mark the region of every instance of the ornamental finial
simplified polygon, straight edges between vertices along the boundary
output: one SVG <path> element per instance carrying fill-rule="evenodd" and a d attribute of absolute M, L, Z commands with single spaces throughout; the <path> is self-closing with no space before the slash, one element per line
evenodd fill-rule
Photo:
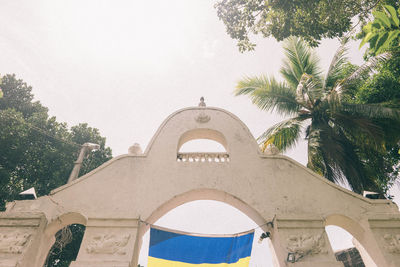
<path fill-rule="evenodd" d="M 200 103 L 197 105 L 200 107 L 206 107 L 206 103 L 204 101 L 204 97 L 201 97 L 200 99 Z"/>

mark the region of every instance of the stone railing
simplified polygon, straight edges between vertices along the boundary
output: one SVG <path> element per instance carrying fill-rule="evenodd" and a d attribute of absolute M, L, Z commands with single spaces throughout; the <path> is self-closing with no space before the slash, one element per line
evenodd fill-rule
<path fill-rule="evenodd" d="M 225 163 L 230 161 L 229 154 L 225 153 L 215 153 L 199 152 L 196 152 L 192 153 L 178 153 L 177 157 L 177 161 L 180 162 L 210 162 Z"/>

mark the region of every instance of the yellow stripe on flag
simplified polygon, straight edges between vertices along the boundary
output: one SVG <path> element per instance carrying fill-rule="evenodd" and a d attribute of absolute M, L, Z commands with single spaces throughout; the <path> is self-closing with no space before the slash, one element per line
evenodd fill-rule
<path fill-rule="evenodd" d="M 180 262 L 167 260 L 151 257 L 149 255 L 148 260 L 148 267 L 197 267 L 195 266 L 204 267 L 248 267 L 249 265 L 250 257 L 243 258 L 239 259 L 236 263 L 227 264 L 229 263 L 212 264 L 204 263 L 199 264 L 195 264 Z"/>

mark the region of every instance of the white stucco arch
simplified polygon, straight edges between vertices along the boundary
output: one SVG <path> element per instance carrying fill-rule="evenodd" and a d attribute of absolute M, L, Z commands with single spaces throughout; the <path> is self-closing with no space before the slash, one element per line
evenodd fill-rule
<path fill-rule="evenodd" d="M 182 146 L 186 143 L 193 140 L 200 139 L 208 139 L 216 142 L 220 144 L 224 147 L 227 152 L 229 151 L 227 142 L 225 136 L 220 132 L 216 131 L 212 129 L 203 128 L 199 128 L 197 129 L 193 129 L 183 133 L 179 139 L 177 150 L 178 152 Z"/>
<path fill-rule="evenodd" d="M 397 205 L 388 200 L 370 200 L 334 184 L 314 173 L 300 164 L 285 156 L 263 154 L 247 127 L 234 115 L 222 109 L 210 107 L 193 107 L 180 110 L 169 116 L 159 128 L 143 154 L 127 154 L 115 158 L 75 181 L 52 191 L 50 195 L 31 201 L 17 201 L 8 206 L 7 212 L 0 214 L 0 223 L 7 225 L 9 218 L 24 217 L 27 212 L 33 212 L 42 219 L 38 225 L 28 227 L 33 233 L 18 255 L 6 255 L 8 267 L 23 263 L 23 258 L 43 250 L 44 244 L 36 241 L 53 228 L 52 224 L 61 214 L 76 213 L 85 218 L 86 231 L 77 260 L 70 266 L 135 266 L 142 230 L 139 221 L 144 219 L 152 222 L 169 210 L 190 200 L 207 199 L 225 202 L 241 210 L 257 223 L 262 224 L 274 219 L 271 238 L 280 267 L 289 265 L 286 260 L 289 252 L 310 251 L 300 261 L 289 266 L 341 266 L 334 257 L 326 237 L 324 228 L 326 224 L 340 224 L 371 250 L 375 250 L 374 259 L 382 267 L 400 265 L 400 248 L 394 242 L 400 233 L 400 218 Z M 187 141 L 196 138 L 208 138 L 223 144 L 229 154 L 229 160 L 203 161 L 179 161 L 177 156 L 180 146 Z M 21 229 L 28 228 L 22 223 L 16 228 Z M 202 157 L 219 157 L 219 155 L 203 155 Z M 0 260 L 1 266 L 6 260 Z"/>
<path fill-rule="evenodd" d="M 49 223 L 45 228 L 44 233 L 42 236 L 43 239 L 41 249 L 37 253 L 37 258 L 40 266 L 43 266 L 48 255 L 51 249 L 55 242 L 55 236 L 58 231 L 69 225 L 74 224 L 81 224 L 86 226 L 87 222 L 87 218 L 81 214 L 77 212 L 68 212 L 59 216 L 54 220 Z"/>
<path fill-rule="evenodd" d="M 213 200 L 222 202 L 230 205 L 234 207 L 242 212 L 255 222 L 256 224 L 261 225 L 265 224 L 267 221 L 261 216 L 259 212 L 240 199 L 226 192 L 214 189 L 204 188 L 199 188 L 175 196 L 171 199 L 167 201 L 159 207 L 153 211 L 151 215 L 147 218 L 145 218 L 145 221 L 151 224 L 155 223 L 158 219 L 165 215 L 169 211 L 181 205 L 192 201 L 201 200 Z"/>
<path fill-rule="evenodd" d="M 143 235 L 147 232 L 150 227 L 149 224 L 153 224 L 159 219 L 167 213 L 177 207 L 192 201 L 201 200 L 212 200 L 222 202 L 231 206 L 237 209 L 243 213 L 256 223 L 256 224 L 261 226 L 260 228 L 264 231 L 268 231 L 267 221 L 263 218 L 259 212 L 240 199 L 228 193 L 219 190 L 206 188 L 199 188 L 177 195 L 163 203 L 161 206 L 154 210 L 150 216 L 143 220 L 147 223 L 142 223 L 139 229 L 137 239 L 138 237 L 138 244 L 134 253 L 134 257 L 138 257 L 140 250 L 142 246 L 142 241 Z"/>
<path fill-rule="evenodd" d="M 353 219 L 347 216 L 339 214 L 331 214 L 333 215 L 328 215 L 325 219 L 325 224 L 326 226 L 331 225 L 337 226 L 342 228 L 348 232 L 354 237 L 357 239 L 362 239 L 363 236 L 365 232 L 365 230 L 362 225 Z"/>

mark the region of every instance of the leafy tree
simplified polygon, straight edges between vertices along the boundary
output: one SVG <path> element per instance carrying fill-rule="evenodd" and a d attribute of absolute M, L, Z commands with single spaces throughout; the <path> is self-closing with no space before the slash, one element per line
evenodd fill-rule
<path fill-rule="evenodd" d="M 399 109 L 400 107 L 400 54 L 394 53 L 392 57 L 388 61 L 381 64 L 372 75 L 367 75 L 357 83 L 355 83 L 352 89 L 348 91 L 347 101 L 360 104 L 370 104 Z M 386 130 L 385 142 L 386 150 L 379 154 L 375 151 L 359 151 L 363 153 L 362 158 L 369 158 L 367 167 L 376 177 L 388 177 L 388 180 L 395 180 L 398 176 L 400 168 L 400 156 L 399 152 L 400 146 L 396 141 L 400 132 L 400 127 L 398 123 L 394 123 L 386 120 L 376 120 L 374 122 L 384 129 L 390 129 L 390 131 Z M 349 66 L 349 70 L 357 68 L 357 66 Z M 380 178 L 381 181 L 386 179 Z"/>
<path fill-rule="evenodd" d="M 363 29 L 364 36 L 360 45 L 361 48 L 365 43 L 369 42 L 370 51 L 374 54 L 378 54 L 389 49 L 390 47 L 395 46 L 400 47 L 400 8 L 396 9 L 396 8 L 390 5 L 382 5 L 382 11 L 376 10 L 371 13 L 374 15 L 374 20 L 365 25 Z"/>
<path fill-rule="evenodd" d="M 48 194 L 51 190 L 66 183 L 80 149 L 80 144 L 88 142 L 100 144 L 100 149 L 88 155 L 81 168 L 80 175 L 87 173 L 100 165 L 112 157 L 111 149 L 105 146 L 106 139 L 101 136 L 98 129 L 90 127 L 85 123 L 74 126 L 69 130 L 66 124 L 57 122 L 56 117 L 48 117 L 48 110 L 37 101 L 33 102 L 32 88 L 14 75 L 5 75 L 2 79 L 0 87 L 4 90 L 4 97 L 0 99 L 0 209 L 4 209 L 5 202 L 14 200 L 20 192 L 34 186 L 39 196 Z M 79 250 L 85 227 L 81 225 L 74 224 L 60 230 L 56 235 L 56 242 L 49 254 L 45 266 L 69 266 L 70 262 L 75 259 Z"/>
<path fill-rule="evenodd" d="M 375 177 L 375 169 L 373 174 L 367 167 L 369 163 L 368 157 L 363 157 L 368 151 L 368 155 L 375 152 L 383 153 L 388 129 L 380 127 L 375 121 L 382 120 L 398 125 L 400 121 L 400 111 L 376 105 L 357 104 L 346 101 L 346 91 L 368 73 L 380 62 L 385 59 L 386 54 L 371 59 L 364 65 L 355 69 L 350 75 L 343 76 L 343 70 L 348 70 L 345 43 L 338 49 L 325 76 L 320 71 L 318 65 L 318 59 L 302 40 L 295 38 L 289 38 L 285 43 L 284 48 L 286 58 L 280 71 L 285 81 L 280 83 L 274 79 L 265 76 L 255 77 L 249 77 L 239 82 L 237 86 L 236 95 L 249 95 L 253 102 L 260 108 L 267 111 L 274 111 L 292 117 L 266 130 L 258 139 L 265 150 L 271 144 L 283 151 L 295 145 L 302 133 L 303 127 L 308 144 L 308 167 L 334 182 L 348 182 L 354 192 L 360 193 L 364 190 L 379 192 L 385 192 L 391 177 Z"/>
<path fill-rule="evenodd" d="M 69 129 L 66 124 L 57 122 L 56 117 L 48 117 L 48 110 L 37 101 L 33 102 L 32 88 L 14 75 L 4 75 L 0 86 L 3 90 L 5 96 L 0 99 L 0 152 L 0 203 L 0 208 L 4 209 L 5 201 L 10 201 L 15 199 L 21 191 L 34 187 L 39 196 L 48 194 L 53 189 L 66 183 L 80 149 L 80 144 L 87 142 L 99 143 L 100 147 L 98 151 L 91 153 L 85 161 L 81 170 L 81 175 L 90 171 L 111 158 L 111 149 L 105 146 L 105 138 L 100 136 L 99 130 L 90 127 L 86 124 L 80 124 Z"/>
<path fill-rule="evenodd" d="M 217 10 L 217 14 L 220 20 L 224 22 L 227 32 L 231 38 L 238 40 L 239 51 L 254 50 L 255 44 L 250 41 L 249 34 L 260 34 L 265 37 L 274 36 L 279 42 L 290 36 L 294 36 L 303 37 L 311 46 L 316 46 L 322 38 L 330 38 L 341 37 L 352 28 L 352 18 L 358 15 L 360 20 L 363 21 L 367 18 L 371 9 L 375 7 L 379 0 L 374 1 L 368 0 L 338 0 L 334 1 L 326 0 L 266 0 L 220 0 L 215 6 Z"/>
<path fill-rule="evenodd" d="M 394 54 L 394 56 L 387 62 L 383 64 L 378 68 L 374 74 L 366 78 L 363 83 L 359 83 L 356 91 L 354 95 L 353 94 L 354 99 L 357 103 L 376 104 L 380 104 L 387 107 L 400 108 L 400 54 Z"/>
<path fill-rule="evenodd" d="M 0 89 L 0 98 L 4 97 L 3 96 L 3 92 L 1 88 Z M 0 85 L 1 83 L 1 76 L 0 78 Z"/>
<path fill-rule="evenodd" d="M 47 115 L 48 109 L 41 105 L 39 101 L 33 101 L 32 87 L 28 85 L 20 79 L 16 78 L 15 74 L 3 76 L 1 80 L 1 87 L 4 95 L 2 100 L 0 100 L 0 110 L 13 109 L 21 113 L 25 119 L 31 117 L 35 113 L 39 113 Z"/>

